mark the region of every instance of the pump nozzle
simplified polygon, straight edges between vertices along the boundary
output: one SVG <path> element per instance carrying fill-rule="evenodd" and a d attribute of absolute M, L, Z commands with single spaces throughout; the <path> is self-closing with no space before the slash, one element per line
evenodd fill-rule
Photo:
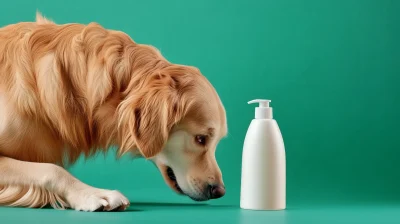
<path fill-rule="evenodd" d="M 259 103 L 259 105 L 255 110 L 255 118 L 258 119 L 272 119 L 272 109 L 273 108 L 269 107 L 269 102 L 270 104 L 271 100 L 257 99 L 255 99 L 250 101 L 249 100 L 248 104 L 257 103 Z"/>
<path fill-rule="evenodd" d="M 269 102 L 270 104 L 271 100 L 255 99 L 256 100 L 252 100 L 248 102 L 248 104 L 257 103 L 259 103 L 259 107 L 269 107 Z"/>

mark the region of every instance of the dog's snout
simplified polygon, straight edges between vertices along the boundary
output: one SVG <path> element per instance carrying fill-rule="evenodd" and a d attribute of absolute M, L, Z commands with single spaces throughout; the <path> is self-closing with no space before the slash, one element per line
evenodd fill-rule
<path fill-rule="evenodd" d="M 210 198 L 213 199 L 215 199 L 220 198 L 224 196 L 226 191 L 224 186 L 220 185 L 209 185 Z"/>

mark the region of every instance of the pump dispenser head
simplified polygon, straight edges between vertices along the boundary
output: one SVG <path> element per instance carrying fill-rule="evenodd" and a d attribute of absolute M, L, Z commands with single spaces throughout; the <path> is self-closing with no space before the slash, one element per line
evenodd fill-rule
<path fill-rule="evenodd" d="M 255 119 L 272 119 L 273 117 L 272 109 L 273 108 L 269 107 L 269 102 L 270 104 L 271 100 L 257 99 L 247 102 L 249 103 L 247 104 L 258 103 L 259 103 L 259 105 L 255 110 Z"/>

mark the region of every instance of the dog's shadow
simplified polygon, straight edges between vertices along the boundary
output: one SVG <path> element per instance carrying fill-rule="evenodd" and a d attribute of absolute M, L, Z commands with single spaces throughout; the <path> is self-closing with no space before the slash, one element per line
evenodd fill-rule
<path fill-rule="evenodd" d="M 215 205 L 203 203 L 177 203 L 157 202 L 130 202 L 131 204 L 129 208 L 128 208 L 124 211 L 111 211 L 114 212 L 138 212 L 155 209 L 159 209 L 178 208 L 176 207 L 183 208 L 189 208 L 187 209 L 194 208 L 200 208 L 198 207 L 205 208 L 215 207 L 222 208 L 226 208 L 231 207 L 233 206 L 223 205 Z M 54 209 L 50 206 L 46 206 L 42 208 L 40 209 Z M 66 209 L 69 210 L 71 209 Z"/>
<path fill-rule="evenodd" d="M 202 207 L 200 208 L 220 207 L 218 208 L 225 207 L 230 207 L 232 206 L 222 205 L 215 205 L 204 203 L 177 203 L 157 202 L 131 202 L 131 203 L 130 207 L 126 210 L 123 212 L 133 212 L 144 211 L 150 209 L 158 209 L 177 208 L 177 207 L 182 208 L 189 208 L 187 209 L 193 208 L 197 208 Z"/>

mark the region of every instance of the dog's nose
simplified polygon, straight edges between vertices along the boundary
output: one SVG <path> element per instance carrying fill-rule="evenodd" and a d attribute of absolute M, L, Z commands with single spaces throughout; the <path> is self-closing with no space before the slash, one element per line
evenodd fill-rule
<path fill-rule="evenodd" d="M 211 199 L 215 199 L 220 198 L 225 195 L 225 193 L 226 191 L 224 186 L 220 185 L 209 185 L 209 187 Z"/>

